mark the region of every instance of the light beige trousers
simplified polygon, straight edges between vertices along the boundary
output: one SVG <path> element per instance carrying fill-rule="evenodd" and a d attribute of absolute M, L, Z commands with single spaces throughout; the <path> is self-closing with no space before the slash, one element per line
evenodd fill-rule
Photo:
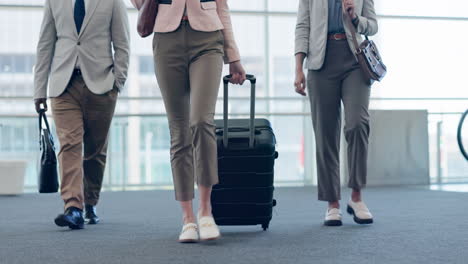
<path fill-rule="evenodd" d="M 223 63 L 224 38 L 221 31 L 211 32 L 202 32 L 193 30 L 187 22 L 182 22 L 180 27 L 176 31 L 168 33 L 155 33 L 153 44 L 156 77 L 162 94 L 168 118 L 171 140 L 170 154 L 176 201 L 188 201 L 194 199 L 194 180 L 200 185 L 210 187 L 218 182 L 217 153 L 214 119 L 215 108 L 218 95 Z"/>

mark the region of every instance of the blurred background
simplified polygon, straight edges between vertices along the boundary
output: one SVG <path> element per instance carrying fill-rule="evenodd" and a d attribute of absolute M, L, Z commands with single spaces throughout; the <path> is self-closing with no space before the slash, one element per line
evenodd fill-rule
<path fill-rule="evenodd" d="M 461 115 L 468 107 L 467 67 L 468 55 L 468 35 L 464 33 L 468 27 L 468 2 L 463 0 L 445 0 L 443 7 L 434 0 L 375 0 L 379 23 L 379 34 L 373 38 L 377 43 L 389 71 L 383 82 L 373 85 L 371 106 L 373 110 L 376 127 L 372 142 L 386 142 L 395 133 L 404 133 L 397 145 L 410 156 L 415 154 L 417 162 L 407 159 L 398 161 L 398 152 L 385 152 L 384 146 L 377 152 L 371 150 L 372 167 L 392 159 L 396 167 L 385 172 L 370 169 L 369 179 L 374 185 L 468 183 L 468 162 L 462 157 L 456 143 L 456 128 Z M 270 119 L 276 132 L 280 157 L 277 161 L 275 176 L 277 186 L 291 186 L 314 185 L 316 181 L 313 134 L 307 99 L 294 94 L 294 35 L 298 0 L 230 0 L 235 35 L 246 71 L 258 77 L 257 116 Z M 152 38 L 141 39 L 136 32 L 137 13 L 128 0 L 126 0 L 132 32 L 132 43 L 131 65 L 125 90 L 120 96 L 116 114 L 111 130 L 108 167 L 106 172 L 104 188 L 108 190 L 171 188 L 172 182 L 169 160 L 169 134 L 162 98 L 153 71 Z M 35 52 L 43 11 L 43 0 L 0 0 L 0 162 L 23 161 L 26 165 L 25 189 L 32 192 L 36 190 L 39 147 L 37 118 L 33 108 L 33 69 L 35 62 Z M 249 85 L 232 87 L 229 109 L 232 117 L 245 117 L 249 109 Z M 413 165 L 423 171 L 416 182 L 401 177 L 398 166 L 411 169 Z M 412 113 L 412 109 L 423 114 L 402 123 L 392 117 L 392 113 Z M 216 114 L 222 114 L 222 91 Z M 417 123 L 422 130 L 407 130 Z"/>

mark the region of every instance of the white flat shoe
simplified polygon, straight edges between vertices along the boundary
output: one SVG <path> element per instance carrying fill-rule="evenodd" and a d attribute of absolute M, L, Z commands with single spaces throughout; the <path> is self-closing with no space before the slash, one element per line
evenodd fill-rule
<path fill-rule="evenodd" d="M 220 238 L 220 232 L 218 227 L 215 222 L 213 217 L 211 216 L 205 216 L 201 217 L 199 214 L 198 219 L 198 220 L 200 240 L 204 241 L 211 240 L 215 240 L 219 238 Z"/>
<path fill-rule="evenodd" d="M 181 243 L 193 243 L 198 242 L 199 239 L 198 228 L 197 224 L 193 223 L 189 223 L 184 225 L 180 234 L 179 239 L 178 241 Z"/>
<path fill-rule="evenodd" d="M 341 226 L 342 224 L 342 214 L 340 209 L 336 208 L 331 208 L 333 209 L 327 209 L 326 215 L 324 223 L 325 226 Z"/>
<path fill-rule="evenodd" d="M 361 201 L 356 203 L 352 201 L 348 201 L 347 211 L 349 214 L 354 216 L 354 221 L 359 224 L 372 224 L 373 222 L 373 217 L 369 210 L 365 204 L 365 203 Z"/>

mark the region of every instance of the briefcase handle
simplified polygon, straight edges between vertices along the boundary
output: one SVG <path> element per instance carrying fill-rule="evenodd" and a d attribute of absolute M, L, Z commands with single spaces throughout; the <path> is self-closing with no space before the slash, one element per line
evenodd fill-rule
<path fill-rule="evenodd" d="M 255 131 L 254 127 L 255 111 L 255 105 L 256 83 L 256 77 L 250 74 L 246 74 L 246 78 L 251 84 L 250 107 L 249 141 L 249 148 L 253 148 L 254 146 Z M 229 132 L 228 125 L 228 85 L 232 75 L 228 75 L 223 78 L 224 88 L 224 96 L 223 119 L 224 124 L 223 129 L 224 130 L 223 137 L 223 144 L 226 149 L 228 146 L 228 136 Z"/>
<path fill-rule="evenodd" d="M 43 110 L 43 109 L 39 111 L 39 139 L 41 139 L 42 133 L 42 121 L 43 119 L 46 126 L 47 131 L 48 131 L 50 136 L 51 136 L 49 123 L 48 122 L 46 115 L 45 110 Z"/>

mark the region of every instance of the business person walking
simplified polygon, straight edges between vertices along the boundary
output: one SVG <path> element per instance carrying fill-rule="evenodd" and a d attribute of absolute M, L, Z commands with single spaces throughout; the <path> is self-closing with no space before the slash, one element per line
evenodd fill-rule
<path fill-rule="evenodd" d="M 234 39 L 227 0 L 160 0 L 154 31 L 153 47 L 156 75 L 163 98 L 168 117 L 171 140 L 171 161 L 175 190 L 175 196 L 182 206 L 184 224 L 179 237 L 179 242 L 192 242 L 216 239 L 221 235 L 212 215 L 210 198 L 212 186 L 218 182 L 217 165 L 217 151 L 214 121 L 214 115 L 224 58 L 224 62 L 230 64 L 230 73 L 234 75 L 231 82 L 239 84 L 245 80 L 245 73 L 240 61 L 240 55 Z M 192 207 L 195 179 L 197 183 L 200 195 L 200 204 L 198 214 L 198 226 L 196 222 Z M 140 8 L 144 0 L 132 0 L 135 7 Z"/>
<path fill-rule="evenodd" d="M 89 224 L 95 224 L 99 222 L 95 207 L 98 203 L 106 162 L 107 142 L 110 125 L 112 120 L 118 94 L 124 88 L 129 62 L 129 28 L 126 7 L 122 0 L 45 0 L 44 15 L 37 50 L 37 62 L 35 68 L 34 84 L 35 88 L 34 98 L 37 112 L 47 110 L 46 102 L 48 83 L 49 87 L 48 93 L 51 98 L 51 105 L 60 145 L 59 157 L 61 180 L 61 195 L 65 205 L 65 212 L 54 219 L 57 226 L 67 226 L 73 229 L 80 229 L 84 227 L 83 206 L 86 210 L 86 217 Z"/>
<path fill-rule="evenodd" d="M 296 31 L 295 51 L 296 61 L 296 76 L 294 85 L 297 93 L 306 96 L 306 86 L 310 97 L 312 117 L 315 134 L 318 177 L 318 198 L 323 201 L 327 201 L 329 205 L 327 210 L 324 224 L 328 226 L 337 226 L 342 225 L 342 218 L 339 201 L 340 197 L 339 149 L 341 124 L 341 102 L 343 102 L 345 117 L 345 137 L 348 143 L 349 188 L 352 188 L 352 194 L 346 210 L 354 216 L 354 220 L 360 224 L 369 224 L 373 222 L 373 218 L 367 207 L 362 200 L 361 191 L 366 186 L 368 140 L 370 128 L 368 111 L 371 81 L 365 78 L 353 52 L 355 48 L 352 41 L 351 25 L 355 28 L 358 33 L 369 36 L 377 33 L 378 27 L 373 0 L 300 0 Z M 303 70 L 303 61 L 307 58 L 306 68 L 308 69 L 307 82 Z M 358 42 L 362 41 L 360 34 Z"/>

